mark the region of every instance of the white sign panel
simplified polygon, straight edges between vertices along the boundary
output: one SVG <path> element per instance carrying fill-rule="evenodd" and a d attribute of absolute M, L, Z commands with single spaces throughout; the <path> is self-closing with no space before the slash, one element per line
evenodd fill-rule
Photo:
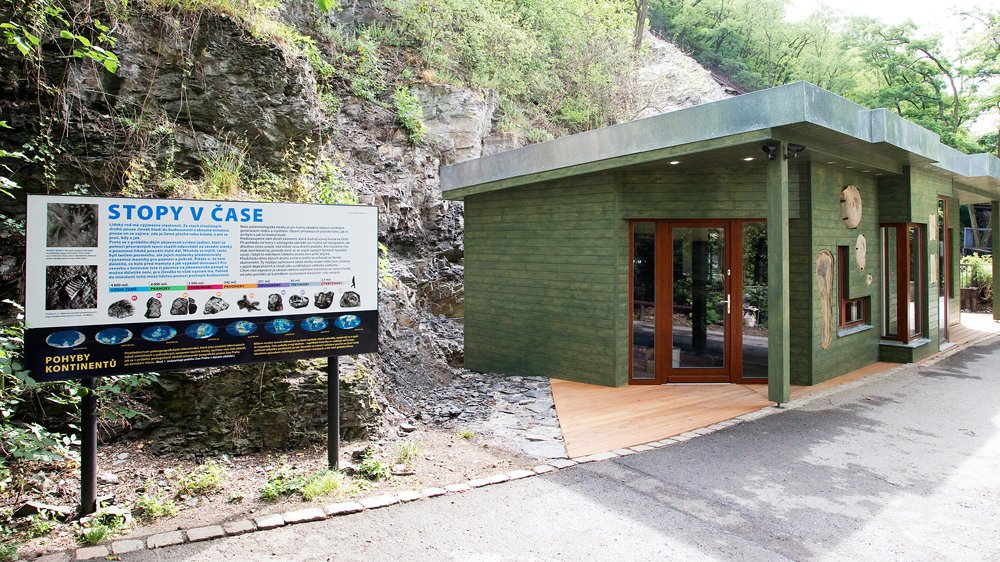
<path fill-rule="evenodd" d="M 377 344 L 377 211 L 376 207 L 266 203 L 107 198 L 33 195 L 28 197 L 27 226 L 26 348 L 33 377 L 39 380 L 83 377 L 173 367 L 177 368 L 375 351 Z"/>

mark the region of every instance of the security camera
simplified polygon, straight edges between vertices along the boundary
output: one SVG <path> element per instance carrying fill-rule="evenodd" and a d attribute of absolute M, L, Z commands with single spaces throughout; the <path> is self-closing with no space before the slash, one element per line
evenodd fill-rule
<path fill-rule="evenodd" d="M 788 159 L 797 157 L 798 153 L 802 152 L 806 148 L 804 145 L 792 144 L 787 144 L 787 152 L 784 156 L 784 159 Z"/>
<path fill-rule="evenodd" d="M 766 153 L 769 160 L 775 160 L 776 156 L 775 155 L 778 149 L 779 148 L 775 146 L 766 144 L 762 146 L 762 150 Z"/>

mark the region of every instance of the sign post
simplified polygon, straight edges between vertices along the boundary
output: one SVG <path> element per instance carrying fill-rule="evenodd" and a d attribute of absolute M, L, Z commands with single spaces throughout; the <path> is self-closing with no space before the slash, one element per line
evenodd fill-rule
<path fill-rule="evenodd" d="M 328 361 L 328 467 L 332 470 L 339 470 L 339 445 L 340 423 L 339 396 L 339 356 L 329 356 Z"/>
<path fill-rule="evenodd" d="M 65 196 L 29 195 L 27 205 L 25 366 L 36 381 L 87 379 L 88 395 L 83 399 L 81 512 L 92 513 L 96 497 L 96 377 L 153 371 L 330 357 L 330 463 L 335 468 L 339 442 L 339 381 L 336 357 L 378 351 L 378 212 L 376 207 L 252 202 L 163 200 Z"/>
<path fill-rule="evenodd" d="M 96 501 L 97 445 L 97 426 L 96 411 L 98 378 L 88 378 L 83 381 L 83 385 L 87 392 L 81 399 L 81 500 L 80 515 L 85 516 L 93 513 L 97 510 Z"/>

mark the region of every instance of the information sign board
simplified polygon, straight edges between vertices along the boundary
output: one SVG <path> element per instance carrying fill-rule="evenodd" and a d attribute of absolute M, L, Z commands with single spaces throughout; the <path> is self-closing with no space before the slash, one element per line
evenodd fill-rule
<path fill-rule="evenodd" d="M 376 207 L 275 203 L 169 200 L 29 195 L 27 208 L 26 315 L 25 351 L 27 368 L 35 380 L 46 381 L 151 371 L 377 352 L 378 211 Z"/>

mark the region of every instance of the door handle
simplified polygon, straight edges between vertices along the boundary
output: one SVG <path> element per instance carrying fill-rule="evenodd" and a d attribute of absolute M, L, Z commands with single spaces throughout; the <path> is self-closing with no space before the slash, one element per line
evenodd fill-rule
<path fill-rule="evenodd" d="M 724 302 L 726 305 L 727 310 L 727 314 L 731 314 L 731 298 L 730 300 L 731 295 L 729 294 L 728 293 Z"/>

